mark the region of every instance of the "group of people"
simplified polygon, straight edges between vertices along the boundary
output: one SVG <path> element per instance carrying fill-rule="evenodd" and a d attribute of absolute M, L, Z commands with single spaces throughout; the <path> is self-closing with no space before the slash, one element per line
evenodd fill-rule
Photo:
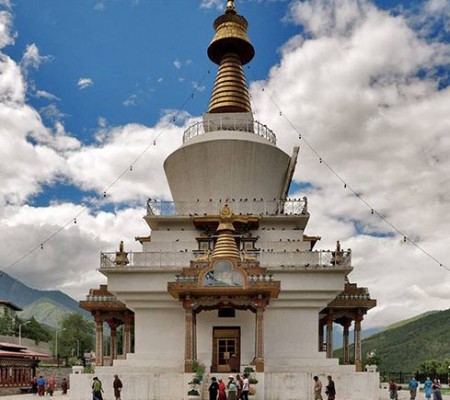
<path fill-rule="evenodd" d="M 48 395 L 53 396 L 54 390 L 55 392 L 57 386 L 55 377 L 51 376 L 46 379 L 41 375 L 38 378 L 34 377 L 31 382 L 31 392 L 35 395 L 43 396 L 47 393 Z M 61 386 L 62 394 L 65 395 L 67 394 L 68 384 L 67 380 L 64 377 L 61 382 Z"/>
<path fill-rule="evenodd" d="M 429 400 L 431 399 L 431 395 L 433 395 L 433 400 L 442 400 L 442 396 L 440 388 L 440 383 L 437 377 L 432 381 L 428 375 L 425 380 L 423 385 L 425 393 L 425 398 Z M 410 400 L 415 400 L 419 386 L 419 382 L 412 376 L 408 383 L 408 388 L 410 392 Z M 398 391 L 400 388 L 392 378 L 389 382 L 389 386 L 388 388 L 391 400 L 398 400 Z"/>
<path fill-rule="evenodd" d="M 328 375 L 327 378 L 328 382 L 325 388 L 325 393 L 326 395 L 328 400 L 334 400 L 336 395 L 336 393 L 335 384 L 330 375 Z M 322 390 L 323 386 L 318 376 L 314 376 L 313 378 L 314 382 L 314 400 L 323 400 L 322 394 Z"/>
<path fill-rule="evenodd" d="M 98 377 L 94 377 L 93 379 L 92 388 L 93 400 L 103 400 L 103 395 L 104 389 L 103 391 L 102 383 Z M 116 400 L 121 400 L 121 392 L 123 388 L 123 386 L 122 382 L 118 376 L 119 375 L 115 374 L 113 382 L 114 396 Z"/>
<path fill-rule="evenodd" d="M 208 389 L 209 393 L 209 400 L 248 400 L 250 388 L 249 378 L 247 374 L 244 374 L 242 378 L 239 374 L 235 377 L 230 374 L 229 379 L 227 384 L 224 383 L 222 379 L 217 380 L 214 376 L 211 379 L 211 383 Z"/>

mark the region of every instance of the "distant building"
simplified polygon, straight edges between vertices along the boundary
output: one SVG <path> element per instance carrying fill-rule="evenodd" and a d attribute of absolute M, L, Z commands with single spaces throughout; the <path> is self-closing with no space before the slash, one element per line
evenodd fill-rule
<path fill-rule="evenodd" d="M 18 311 L 22 311 L 24 310 L 20 307 L 9 301 L 1 300 L 0 301 L 0 317 L 5 316 L 11 317 L 12 319 L 16 319 L 17 317 L 17 313 Z"/>
<path fill-rule="evenodd" d="M 29 387 L 31 380 L 36 374 L 36 369 L 39 363 L 42 358 L 49 358 L 49 354 L 34 352 L 27 349 L 27 347 L 15 344 L 0 342 L 0 395 L 2 388 L 21 387 Z"/>

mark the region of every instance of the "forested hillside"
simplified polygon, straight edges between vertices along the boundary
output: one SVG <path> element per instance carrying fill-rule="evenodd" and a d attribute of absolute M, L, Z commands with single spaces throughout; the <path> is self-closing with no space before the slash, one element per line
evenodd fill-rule
<path fill-rule="evenodd" d="M 414 372 L 420 369 L 420 365 L 426 361 L 433 360 L 441 361 L 445 359 L 450 359 L 450 309 L 448 310 L 424 314 L 421 318 L 414 318 L 391 326 L 386 329 L 363 340 L 362 343 L 363 359 L 369 351 L 375 351 L 380 361 L 379 370 L 386 372 L 395 371 Z"/>

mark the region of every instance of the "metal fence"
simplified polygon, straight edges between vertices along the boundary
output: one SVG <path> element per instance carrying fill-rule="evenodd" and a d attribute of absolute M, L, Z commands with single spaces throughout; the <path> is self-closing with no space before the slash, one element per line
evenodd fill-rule
<path fill-rule="evenodd" d="M 259 215 L 299 215 L 307 213 L 307 197 L 299 199 L 280 200 L 278 199 L 273 200 L 253 199 L 211 199 L 208 201 L 201 200 L 193 201 L 163 201 L 155 199 L 148 199 L 147 204 L 147 215 L 152 216 L 196 216 L 214 214 L 218 214 L 220 209 L 226 204 L 230 206 L 234 213 L 240 214 Z"/>
<path fill-rule="evenodd" d="M 228 116 L 223 118 L 215 118 L 212 120 L 200 121 L 189 127 L 183 134 L 183 143 L 185 143 L 191 139 L 209 132 L 226 131 L 235 131 L 252 133 L 265 139 L 275 145 L 276 143 L 276 136 L 274 132 L 266 126 L 257 121 L 248 121 L 237 118 L 232 118 Z"/>

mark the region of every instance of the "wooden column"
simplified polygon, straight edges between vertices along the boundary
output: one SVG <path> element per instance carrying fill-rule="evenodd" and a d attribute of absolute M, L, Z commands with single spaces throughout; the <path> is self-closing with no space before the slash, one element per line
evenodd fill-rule
<path fill-rule="evenodd" d="M 327 316 L 327 337 L 326 346 L 327 358 L 332 358 L 333 348 L 333 314 L 334 313 L 330 312 Z"/>
<path fill-rule="evenodd" d="M 108 321 L 108 324 L 110 328 L 110 364 L 112 367 L 114 359 L 117 359 L 117 328 L 118 324 L 114 321 Z"/>
<path fill-rule="evenodd" d="M 354 347 L 355 355 L 354 353 L 355 363 L 355 368 L 357 372 L 361 372 L 362 370 L 361 348 L 361 323 L 363 319 L 363 315 L 362 314 L 358 314 L 355 319 L 354 334 Z"/>
<path fill-rule="evenodd" d="M 96 327 L 96 343 L 95 347 L 96 365 L 102 366 L 103 364 L 103 318 L 100 313 L 96 313 L 95 317 Z"/>
<path fill-rule="evenodd" d="M 125 314 L 123 319 L 124 323 L 123 334 L 123 355 L 126 357 L 127 354 L 131 353 L 131 341 L 132 343 L 131 331 L 133 319 L 133 316 L 130 314 Z"/>
<path fill-rule="evenodd" d="M 324 329 L 325 323 L 322 321 L 324 320 L 319 320 L 319 325 L 318 346 L 318 350 L 319 352 L 323 352 L 324 350 L 324 332 L 323 327 Z"/>
<path fill-rule="evenodd" d="M 349 350 L 349 329 L 351 324 L 351 320 L 348 320 L 343 323 L 343 361 L 346 366 L 350 363 Z"/>
<path fill-rule="evenodd" d="M 183 307 L 185 310 L 185 372 L 192 372 L 192 363 L 194 360 L 195 347 L 194 342 L 195 337 L 194 332 L 194 316 L 193 305 L 192 301 L 187 297 L 183 302 Z"/>
<path fill-rule="evenodd" d="M 256 372 L 264 372 L 264 312 L 266 303 L 260 294 L 256 303 L 257 304 L 256 311 L 256 317 L 255 330 L 256 328 L 255 337 L 255 368 Z"/>

